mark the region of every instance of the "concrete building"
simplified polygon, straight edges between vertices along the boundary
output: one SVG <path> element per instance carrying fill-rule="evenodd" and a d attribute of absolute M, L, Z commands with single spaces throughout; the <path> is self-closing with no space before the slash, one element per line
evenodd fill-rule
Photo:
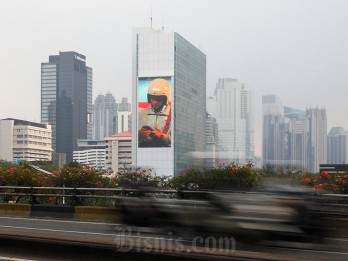
<path fill-rule="evenodd" d="M 327 140 L 328 144 L 328 155 L 327 153 L 328 159 L 328 164 L 347 164 L 348 162 L 348 133 L 341 127 L 334 127 L 329 131 Z"/>
<path fill-rule="evenodd" d="M 41 122 L 52 125 L 52 140 L 53 148 L 56 153 L 66 153 L 67 163 L 73 160 L 73 151 L 77 149 L 77 139 L 92 139 L 92 69 L 86 66 L 86 56 L 73 52 L 59 52 L 59 55 L 53 55 L 49 56 L 49 62 L 41 64 Z"/>
<path fill-rule="evenodd" d="M 206 139 L 205 132 L 206 106 L 206 55 L 177 33 L 158 31 L 151 28 L 142 28 L 133 30 L 133 51 L 132 72 L 133 86 L 132 91 L 133 95 L 132 108 L 133 115 L 132 120 L 132 144 L 133 148 L 132 157 L 134 167 L 153 168 L 158 175 L 165 175 L 169 176 L 176 175 L 193 165 L 202 166 L 203 160 L 188 156 L 195 152 L 205 152 Z M 162 122 L 160 138 L 165 137 L 166 141 L 165 145 L 156 144 L 154 139 L 149 140 L 145 148 L 142 143 L 145 139 L 138 135 L 145 129 L 150 130 L 151 126 L 141 124 L 139 116 L 141 111 L 150 110 L 149 99 L 147 95 L 149 87 L 153 87 L 151 95 L 159 95 L 154 92 L 160 93 L 165 87 L 164 101 L 165 105 L 161 118 Z M 159 81 L 166 82 L 167 86 L 157 87 L 151 85 Z M 147 120 L 155 116 L 148 113 Z"/>
<path fill-rule="evenodd" d="M 209 101 L 215 103 L 215 109 L 212 110 L 212 116 L 215 117 L 219 127 L 218 138 L 219 136 L 219 160 L 222 162 L 232 162 L 245 163 L 254 158 L 254 126 L 252 104 L 252 93 L 246 85 L 237 81 L 237 80 L 228 78 L 218 79 L 213 99 Z"/>
<path fill-rule="evenodd" d="M 9 118 L 0 120 L 0 159 L 8 161 L 22 160 L 29 161 L 50 161 L 52 158 L 52 131 L 50 125 Z"/>
<path fill-rule="evenodd" d="M 73 152 L 73 160 L 83 165 L 89 165 L 99 169 L 105 169 L 106 149 L 106 142 L 103 140 L 85 140 L 79 139 L 77 142 L 78 150 Z"/>
<path fill-rule="evenodd" d="M 105 169 L 111 169 L 115 172 L 124 172 L 132 170 L 132 134 L 129 132 L 123 132 L 121 133 L 115 134 L 109 137 L 105 138 L 106 146 L 106 154 Z"/>
<path fill-rule="evenodd" d="M 101 140 L 114 134 L 115 117 L 117 116 L 118 106 L 115 99 L 113 95 L 110 92 L 105 95 L 99 94 L 96 98 L 93 105 L 93 131 L 92 140 Z"/>

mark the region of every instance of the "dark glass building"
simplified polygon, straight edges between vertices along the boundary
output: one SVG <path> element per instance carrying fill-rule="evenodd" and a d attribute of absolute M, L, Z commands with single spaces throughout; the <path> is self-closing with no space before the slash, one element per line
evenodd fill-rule
<path fill-rule="evenodd" d="M 67 162 L 73 161 L 73 151 L 77 149 L 77 139 L 91 139 L 92 131 L 92 69 L 86 66 L 86 56 L 73 52 L 59 52 L 59 55 L 55 55 L 49 56 L 49 63 L 41 63 L 41 122 L 51 124 L 52 126 L 52 140 L 53 150 L 57 153 L 66 153 Z"/>

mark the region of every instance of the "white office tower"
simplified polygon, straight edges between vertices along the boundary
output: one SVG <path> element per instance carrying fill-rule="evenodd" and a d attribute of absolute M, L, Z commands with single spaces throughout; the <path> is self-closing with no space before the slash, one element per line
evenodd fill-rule
<path fill-rule="evenodd" d="M 114 134 L 115 119 L 117 114 L 117 105 L 116 101 L 114 97 L 110 92 L 105 95 L 101 94 L 97 96 L 93 105 L 93 117 L 94 115 L 93 124 L 93 131 L 92 140 L 101 140 L 105 138 Z"/>
<path fill-rule="evenodd" d="M 129 103 L 127 98 L 123 97 L 121 103 L 118 103 L 118 108 L 116 122 L 116 131 L 115 129 L 114 133 L 119 133 L 127 131 L 131 132 L 131 104 Z"/>
<path fill-rule="evenodd" d="M 317 108 L 310 108 L 306 110 L 306 116 L 309 121 L 309 148 L 310 152 L 309 157 L 309 163 L 308 167 L 311 171 L 315 173 L 319 171 L 320 164 L 327 164 L 327 123 L 326 110 Z"/>
<path fill-rule="evenodd" d="M 177 33 L 158 31 L 151 28 L 142 28 L 133 30 L 133 72 L 132 77 L 133 81 L 132 120 L 132 158 L 134 167 L 151 168 L 159 175 L 177 175 L 182 171 L 194 166 L 202 167 L 204 159 L 194 158 L 195 152 L 205 152 L 206 139 L 205 132 L 206 108 L 206 55 Z M 161 107 L 161 113 L 150 112 L 153 107 L 149 102 L 148 92 L 151 86 L 151 96 L 162 96 L 165 107 Z M 155 133 L 156 128 L 160 130 L 160 133 Z"/>
<path fill-rule="evenodd" d="M 348 162 L 348 133 L 341 127 L 332 127 L 328 135 L 328 164 L 347 164 Z"/>
<path fill-rule="evenodd" d="M 0 120 L 0 159 L 8 161 L 24 160 L 27 161 L 50 161 L 52 158 L 52 133 L 50 125 L 44 124 L 9 118 L 7 119 Z"/>
<path fill-rule="evenodd" d="M 219 153 L 219 158 L 220 162 L 236 162 L 242 164 L 254 159 L 254 127 L 252 105 L 252 93 L 246 85 L 234 79 L 225 78 L 218 80 L 213 98 L 208 98 L 208 102 L 212 115 L 216 118 L 218 125 Z"/>

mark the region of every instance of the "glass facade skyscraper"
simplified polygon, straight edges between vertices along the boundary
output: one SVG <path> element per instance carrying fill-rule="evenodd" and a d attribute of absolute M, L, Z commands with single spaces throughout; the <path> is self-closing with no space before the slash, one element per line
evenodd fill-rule
<path fill-rule="evenodd" d="M 284 110 L 278 96 L 274 95 L 266 95 L 262 97 L 262 109 L 263 121 L 262 136 L 263 166 L 275 166 L 281 163 L 284 158 L 285 158 L 283 150 L 284 144 L 283 134 L 284 130 Z"/>
<path fill-rule="evenodd" d="M 332 127 L 328 135 L 328 164 L 347 164 L 348 162 L 348 134 L 344 129 L 343 127 Z"/>
<path fill-rule="evenodd" d="M 206 55 L 176 32 L 167 33 L 150 28 L 134 29 L 133 36 L 133 99 L 132 103 L 133 109 L 132 132 L 133 136 L 132 143 L 133 147 L 132 160 L 136 167 L 153 167 L 158 175 L 178 175 L 180 171 L 188 169 L 192 165 L 202 166 L 203 160 L 193 157 L 193 152 L 205 151 L 206 87 Z M 147 94 L 152 82 L 156 79 L 166 83 L 166 107 L 169 112 L 163 112 L 162 122 L 170 128 L 165 131 L 171 142 L 164 146 L 140 147 L 139 142 L 139 132 L 142 127 L 150 128 L 150 126 L 141 126 L 138 116 L 140 112 L 149 107 Z M 156 87 L 152 90 L 159 90 L 163 87 Z"/>
<path fill-rule="evenodd" d="M 54 63 L 42 63 L 41 66 L 41 123 L 47 123 L 51 125 L 52 135 L 52 148 L 54 152 L 56 149 L 56 117 L 57 95 L 57 91 L 58 77 L 57 73 L 58 69 L 58 65 Z"/>
<path fill-rule="evenodd" d="M 86 66 L 86 56 L 74 52 L 60 52 L 59 55 L 55 55 L 49 56 L 49 63 L 41 63 L 41 122 L 50 124 L 52 127 L 52 142 L 54 151 L 58 153 L 66 153 L 67 162 L 72 161 L 73 157 L 73 151 L 77 149 L 77 139 L 84 139 L 91 138 L 92 130 L 92 69 Z"/>

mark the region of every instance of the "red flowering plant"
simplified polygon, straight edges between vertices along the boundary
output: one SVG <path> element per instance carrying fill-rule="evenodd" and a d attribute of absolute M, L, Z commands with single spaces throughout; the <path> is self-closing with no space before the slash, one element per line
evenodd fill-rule
<path fill-rule="evenodd" d="M 138 168 L 132 170 L 123 172 L 119 172 L 112 178 L 110 183 L 112 187 L 127 189 L 133 189 L 143 187 L 161 188 L 165 188 L 167 184 L 169 177 L 163 176 L 157 176 L 153 169 L 146 169 Z"/>
<path fill-rule="evenodd" d="M 32 168 L 24 162 L 20 165 L 11 164 L 11 163 L 2 161 L 0 164 L 0 185 L 3 186 L 26 187 L 38 187 L 46 185 L 46 174 L 40 172 Z M 12 201 L 19 202 L 20 200 L 25 202 L 29 202 L 31 200 L 27 197 L 17 196 L 5 196 L 4 199 L 5 202 Z M 18 188 L 7 188 L 2 191 L 7 192 L 14 193 L 25 192 L 29 191 L 24 189 Z"/>
<path fill-rule="evenodd" d="M 88 166 L 79 166 L 81 167 L 73 166 L 67 166 L 62 168 L 58 171 L 55 171 L 49 176 L 50 180 L 51 186 L 61 187 L 82 188 L 101 188 L 108 184 L 108 178 L 103 177 L 102 173 L 95 169 L 87 165 Z"/>
<path fill-rule="evenodd" d="M 109 186 L 109 178 L 104 177 L 103 173 L 94 168 L 88 165 L 86 167 L 76 163 L 72 163 L 56 171 L 54 171 L 49 175 L 48 175 L 50 186 L 55 187 L 63 187 L 68 188 L 63 192 L 70 196 L 66 198 L 66 204 L 71 205 L 83 205 L 86 200 L 81 200 L 83 199 L 74 195 L 84 195 L 94 195 L 103 193 L 102 191 L 90 190 L 82 190 L 78 191 L 78 188 L 104 188 Z M 62 197 L 58 200 L 61 201 Z M 70 189 L 73 188 L 73 190 Z"/>
<path fill-rule="evenodd" d="M 303 185 L 310 187 L 314 187 L 317 183 L 318 185 L 318 177 L 317 175 L 312 173 L 308 171 L 303 172 L 305 173 L 296 176 L 298 182 L 302 185 Z"/>
<path fill-rule="evenodd" d="M 265 175 L 264 171 L 260 169 L 255 169 L 251 161 L 244 165 L 240 165 L 233 162 L 229 164 L 220 164 L 217 168 L 209 169 L 204 169 L 192 168 L 171 179 L 169 183 L 170 187 L 177 189 L 189 190 L 206 189 L 250 189 L 255 187 L 260 184 L 263 179 Z"/>
<path fill-rule="evenodd" d="M 310 173 L 306 172 L 305 174 L 301 175 L 299 175 L 298 179 L 300 183 L 307 186 L 312 187 L 317 190 L 324 190 L 328 193 L 345 194 L 347 194 L 348 190 L 348 174 L 346 173 L 330 173 L 326 171 L 322 171 L 321 173 Z"/>
<path fill-rule="evenodd" d="M 17 166 L 6 169 L 0 167 L 0 184 L 3 186 L 13 186 L 34 187 L 47 185 L 45 183 L 45 178 L 46 174 L 41 173 L 36 170 L 26 166 L 26 165 L 22 164 L 22 165 Z"/>

